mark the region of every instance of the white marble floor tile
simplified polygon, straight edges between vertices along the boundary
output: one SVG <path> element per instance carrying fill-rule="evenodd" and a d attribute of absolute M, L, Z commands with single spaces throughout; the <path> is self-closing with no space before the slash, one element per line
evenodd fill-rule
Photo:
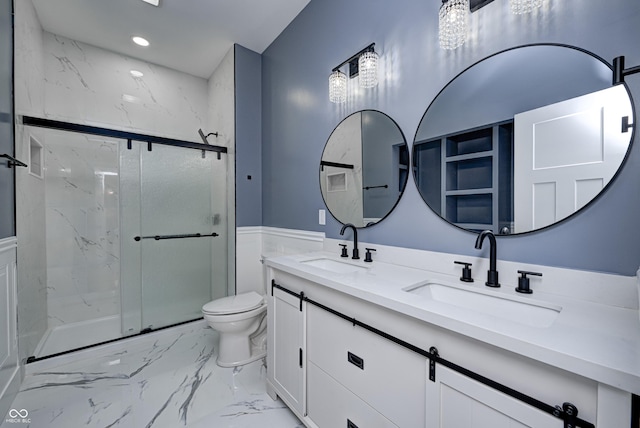
<path fill-rule="evenodd" d="M 62 358 L 59 366 L 49 359 L 30 367 L 12 407 L 18 410 L 27 409 L 30 423 L 18 424 L 3 420 L 2 428 L 25 426 L 33 428 L 106 427 L 158 428 L 195 427 L 235 428 L 254 427 L 294 428 L 304 426 L 281 401 L 273 401 L 265 392 L 266 371 L 263 359 L 239 368 L 222 368 L 215 365 L 217 334 L 202 323 L 194 323 L 193 328 L 168 330 L 124 341 L 121 346 L 110 345 L 109 352 L 97 349 L 93 356 L 85 354 L 81 360 L 71 362 Z"/>

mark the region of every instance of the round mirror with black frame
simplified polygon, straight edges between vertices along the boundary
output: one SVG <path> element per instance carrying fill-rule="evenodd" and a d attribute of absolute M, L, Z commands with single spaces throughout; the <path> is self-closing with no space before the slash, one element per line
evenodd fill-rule
<path fill-rule="evenodd" d="M 374 110 L 363 110 L 352 114 L 340 122 L 332 132 L 326 144 L 321 158 L 319 175 L 321 192 L 326 206 L 335 219 L 344 224 L 350 223 L 359 228 L 370 226 L 379 222 L 393 210 L 402 195 L 408 178 L 409 160 L 408 147 L 404 135 L 395 121 L 382 112 Z"/>
<path fill-rule="evenodd" d="M 571 46 L 552 44 L 537 44 L 508 49 L 486 58 L 467 68 L 444 87 L 428 107 L 417 129 L 412 152 L 412 166 L 415 182 L 420 194 L 430 208 L 448 222 L 469 231 L 491 230 L 496 234 L 526 233 L 549 226 L 569 217 L 587 205 L 606 189 L 623 164 L 633 140 L 633 129 L 623 123 L 635 123 L 631 97 L 625 84 L 612 85 L 613 73 L 610 65 L 592 53 Z"/>

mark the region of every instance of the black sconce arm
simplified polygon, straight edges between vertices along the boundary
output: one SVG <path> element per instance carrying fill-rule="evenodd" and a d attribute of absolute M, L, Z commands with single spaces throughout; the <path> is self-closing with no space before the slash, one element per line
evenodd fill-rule
<path fill-rule="evenodd" d="M 626 76 L 631 74 L 640 73 L 640 66 L 630 67 L 632 68 L 625 69 L 625 56 L 620 56 L 613 59 L 613 85 L 623 83 Z"/>
<path fill-rule="evenodd" d="M 352 78 L 358 75 L 359 70 L 358 69 L 358 60 L 361 55 L 366 52 L 373 52 L 375 51 L 374 47 L 376 43 L 372 43 L 355 54 L 332 69 L 332 71 L 336 71 L 349 62 L 349 77 Z"/>

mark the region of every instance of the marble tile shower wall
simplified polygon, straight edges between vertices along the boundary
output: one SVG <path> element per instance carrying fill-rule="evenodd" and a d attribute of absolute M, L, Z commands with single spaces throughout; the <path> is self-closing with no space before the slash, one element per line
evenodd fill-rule
<path fill-rule="evenodd" d="M 19 349 L 20 359 L 23 360 L 34 354 L 35 349 L 48 328 L 47 311 L 46 238 L 45 215 L 45 187 L 43 178 L 30 174 L 26 168 L 20 168 L 15 170 L 16 178 L 16 210 L 18 214 L 16 220 L 17 236 L 21 236 L 17 250 L 18 264 L 18 282 L 17 298 L 20 303 L 18 307 L 18 321 Z M 16 133 L 16 158 L 21 159 L 29 159 L 29 140 L 33 137 L 38 141 L 44 141 L 37 130 L 19 127 Z"/>
<path fill-rule="evenodd" d="M 16 173 L 16 233 L 19 238 L 18 253 L 18 317 L 19 353 L 21 361 L 32 355 L 47 329 L 46 259 L 45 236 L 44 181 L 32 175 L 24 168 L 17 168 Z M 42 31 L 32 4 L 30 0 L 14 2 L 15 15 L 14 22 L 15 55 L 14 64 L 15 105 L 16 117 L 27 114 L 41 117 L 44 113 L 44 73 Z M 42 134 L 37 130 L 16 126 L 16 146 L 15 151 L 17 159 L 28 159 L 30 134 L 40 139 Z"/>
<path fill-rule="evenodd" d="M 206 132 L 216 132 L 220 135 L 216 138 L 210 137 L 212 144 L 221 145 L 228 148 L 228 154 L 223 158 L 226 163 L 225 168 L 213 168 L 212 173 L 212 200 L 216 200 L 216 195 L 227 194 L 227 207 L 235 207 L 235 69 L 235 51 L 233 46 L 227 53 L 208 81 L 208 111 Z M 220 236 L 228 241 L 228 248 L 224 249 L 220 246 L 214 246 L 212 268 L 214 272 L 227 271 L 227 294 L 234 294 L 235 274 L 236 269 L 234 257 L 228 256 L 235 254 L 235 239 L 228 239 L 236 234 L 235 216 L 229 216 L 227 220 L 227 227 L 226 236 Z M 213 294 L 213 298 L 222 297 Z"/>
<path fill-rule="evenodd" d="M 31 0 L 14 2 L 15 17 L 14 22 L 14 38 L 15 42 L 14 64 L 15 108 L 16 116 L 25 115 L 42 116 L 44 112 L 44 63 L 43 32 Z"/>
<path fill-rule="evenodd" d="M 49 132 L 45 142 L 46 239 L 47 267 L 48 327 L 52 328 L 64 324 L 79 322 L 119 314 L 120 309 L 119 286 L 120 275 L 119 258 L 120 241 L 119 234 L 119 178 L 118 169 L 119 159 L 118 142 L 62 132 Z"/>
<path fill-rule="evenodd" d="M 53 34 L 44 31 L 43 36 L 45 80 L 44 111 L 46 116 L 52 119 L 83 123 L 199 142 L 197 129 L 206 125 L 208 87 L 207 80 L 124 56 Z M 134 77 L 129 73 L 132 68 L 145 74 L 140 78 Z"/>

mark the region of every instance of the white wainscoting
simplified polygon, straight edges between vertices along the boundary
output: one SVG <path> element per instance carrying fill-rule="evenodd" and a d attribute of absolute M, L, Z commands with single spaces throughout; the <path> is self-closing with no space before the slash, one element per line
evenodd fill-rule
<path fill-rule="evenodd" d="M 259 227 L 237 227 L 236 256 L 236 293 L 242 293 L 250 291 L 264 293 L 266 279 L 262 261 L 266 257 L 307 252 L 322 251 L 325 233 L 269 227 Z"/>
<path fill-rule="evenodd" d="M 236 294 L 252 291 L 260 292 L 262 281 L 262 266 L 261 262 L 262 252 L 262 227 L 238 227 L 236 235 Z"/>
<path fill-rule="evenodd" d="M 321 251 L 324 245 L 325 235 L 323 232 L 317 232 L 289 229 L 270 227 L 263 227 L 262 232 L 263 238 L 262 253 L 264 257 L 292 254 L 296 254 L 308 252 Z"/>
<path fill-rule="evenodd" d="M 18 354 L 17 323 L 16 315 L 17 309 L 16 297 L 17 293 L 17 267 L 16 263 L 17 255 L 17 241 L 15 237 L 11 237 L 0 240 L 0 416 L 6 415 L 20 386 L 20 370 Z"/>

